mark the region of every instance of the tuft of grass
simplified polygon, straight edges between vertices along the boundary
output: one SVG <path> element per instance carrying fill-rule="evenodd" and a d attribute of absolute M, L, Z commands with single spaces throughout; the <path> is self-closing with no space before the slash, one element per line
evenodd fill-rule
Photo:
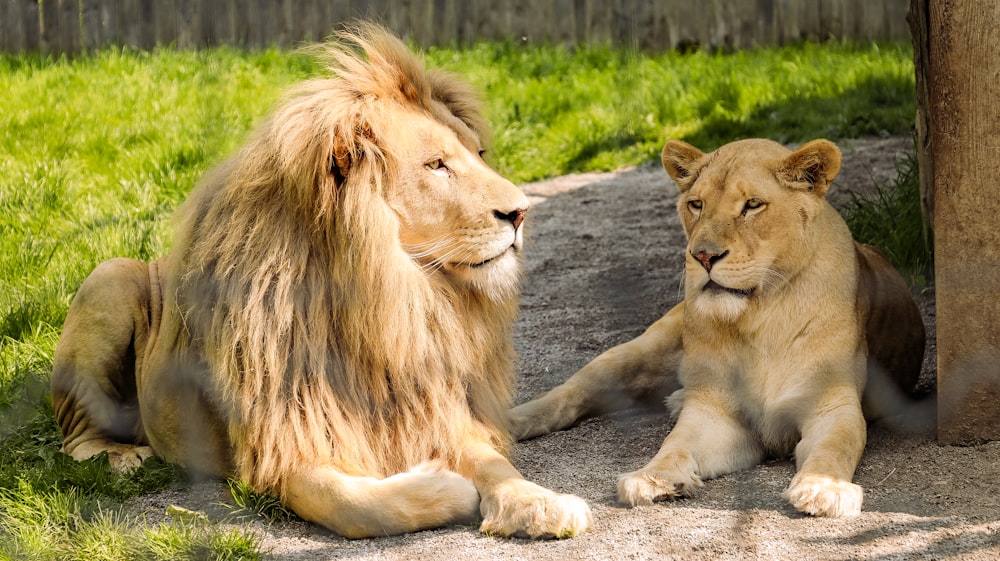
<path fill-rule="evenodd" d="M 280 499 L 273 495 L 256 491 L 243 481 L 230 478 L 227 483 L 236 506 L 236 514 L 246 513 L 260 517 L 270 523 L 295 519 L 294 515 L 282 505 Z"/>
<path fill-rule="evenodd" d="M 0 488 L 0 533 L 5 537 L 0 542 L 0 559 L 32 559 L 61 561 L 178 560 L 261 560 L 258 536 L 246 530 L 207 523 L 165 523 L 149 526 L 141 519 L 126 516 L 116 511 L 106 511 L 78 491 L 64 493 L 40 490 L 22 479 L 14 488 Z"/>
<path fill-rule="evenodd" d="M 879 247 L 912 287 L 924 287 L 933 284 L 933 252 L 924 227 L 919 188 L 918 160 L 915 151 L 899 157 L 896 162 L 896 175 L 890 184 L 877 182 L 872 193 L 861 194 L 851 191 L 845 205 L 844 218 L 857 241 Z"/>

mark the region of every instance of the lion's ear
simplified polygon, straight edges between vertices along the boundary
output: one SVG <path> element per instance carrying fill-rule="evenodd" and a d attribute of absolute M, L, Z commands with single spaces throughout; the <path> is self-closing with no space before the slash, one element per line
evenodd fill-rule
<path fill-rule="evenodd" d="M 358 123 L 335 127 L 330 144 L 330 172 L 338 186 L 342 185 L 350 175 L 352 166 L 356 165 L 373 142 L 374 135 L 369 124 L 360 120 Z"/>
<path fill-rule="evenodd" d="M 841 163 L 841 154 L 837 146 L 827 140 L 819 139 L 807 143 L 795 151 L 784 160 L 778 172 L 779 177 L 797 187 L 800 186 L 819 197 L 823 197 L 839 171 Z"/>
<path fill-rule="evenodd" d="M 330 171 L 334 178 L 335 183 L 338 187 L 344 184 L 351 168 L 353 143 L 341 128 L 334 132 L 331 144 L 331 154 Z"/>
<path fill-rule="evenodd" d="M 677 184 L 682 193 L 686 191 L 693 183 L 698 171 L 696 164 L 705 154 L 697 148 L 680 140 L 670 140 L 665 143 L 661 153 L 662 164 L 667 173 Z"/>

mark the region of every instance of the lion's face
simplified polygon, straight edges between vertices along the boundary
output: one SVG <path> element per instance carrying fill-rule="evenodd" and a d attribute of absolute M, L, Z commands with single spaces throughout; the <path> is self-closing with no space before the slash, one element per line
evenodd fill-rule
<path fill-rule="evenodd" d="M 823 140 L 813 141 L 793 153 L 779 144 L 764 140 L 747 140 L 728 144 L 708 155 L 681 141 L 668 141 L 662 152 L 663 165 L 682 191 L 677 207 L 687 235 L 685 297 L 695 310 L 725 320 L 733 320 L 741 315 L 751 303 L 767 298 L 769 291 L 785 284 L 808 263 L 814 243 L 813 221 L 823 203 L 822 198 L 839 169 L 840 155 L 834 144 Z"/>
<path fill-rule="evenodd" d="M 522 222 L 529 205 L 526 196 L 509 181 L 501 176 L 484 161 L 481 140 L 470 128 L 440 105 L 432 116 L 413 112 L 402 115 L 396 126 L 415 134 L 399 134 L 397 140 L 398 180 L 386 195 L 388 203 L 400 220 L 400 241 L 405 252 L 430 274 L 441 273 L 456 282 L 473 285 L 484 290 L 506 290 L 516 287 L 520 269 L 520 254 L 522 246 Z"/>

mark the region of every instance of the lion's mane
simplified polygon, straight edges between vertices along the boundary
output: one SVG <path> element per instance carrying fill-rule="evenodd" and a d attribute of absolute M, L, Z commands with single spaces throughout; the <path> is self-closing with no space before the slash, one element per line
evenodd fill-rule
<path fill-rule="evenodd" d="M 421 110 L 438 101 L 483 138 L 488 134 L 476 97 L 465 85 L 443 72 L 431 71 L 399 41 L 376 26 L 362 24 L 344 32 L 321 48 L 330 75 L 311 79 L 296 87 L 236 156 L 212 171 L 182 207 L 174 252 L 177 307 L 186 324 L 179 344 L 203 355 L 234 450 L 236 474 L 258 489 L 280 491 L 284 476 L 301 460 L 327 463 L 346 473 L 385 477 L 433 458 L 456 464 L 459 445 L 473 433 L 490 438 L 502 451 L 508 444 L 504 413 L 511 402 L 514 360 L 510 331 L 516 312 L 517 287 L 486 291 L 456 285 L 419 267 L 400 247 L 397 220 L 382 196 L 395 185 L 400 155 L 393 140 L 412 131 L 400 130 L 396 117 L 403 107 Z"/>

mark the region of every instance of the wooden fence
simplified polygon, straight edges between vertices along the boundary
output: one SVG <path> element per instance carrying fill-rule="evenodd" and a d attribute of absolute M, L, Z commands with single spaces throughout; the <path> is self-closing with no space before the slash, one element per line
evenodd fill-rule
<path fill-rule="evenodd" d="M 887 40 L 908 38 L 906 15 L 908 0 L 397 0 L 0 0 L 0 52 L 40 51 L 54 53 L 74 53 L 118 44 L 147 50 L 159 45 L 193 48 L 224 44 L 246 48 L 287 47 L 323 38 L 340 23 L 362 17 L 378 19 L 403 36 L 421 45 L 460 45 L 483 39 L 515 40 L 531 43 L 610 44 L 653 50 L 694 47 L 705 48 L 742 48 L 815 39 Z"/>

